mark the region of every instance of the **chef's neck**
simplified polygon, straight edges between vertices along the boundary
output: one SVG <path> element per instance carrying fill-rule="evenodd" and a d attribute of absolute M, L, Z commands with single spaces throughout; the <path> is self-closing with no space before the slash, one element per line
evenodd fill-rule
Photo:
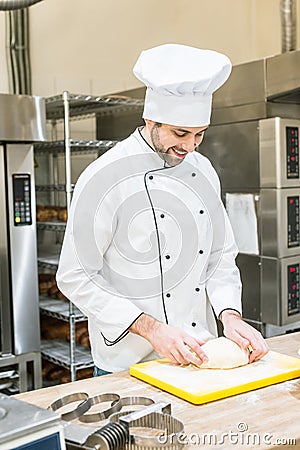
<path fill-rule="evenodd" d="M 152 141 L 149 128 L 147 125 L 144 125 L 140 130 L 141 134 L 150 147 L 155 151 Z"/>

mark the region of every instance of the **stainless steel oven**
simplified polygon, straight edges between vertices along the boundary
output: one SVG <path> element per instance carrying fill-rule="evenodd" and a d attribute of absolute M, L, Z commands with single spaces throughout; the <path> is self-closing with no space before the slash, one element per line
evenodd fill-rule
<path fill-rule="evenodd" d="M 243 282 L 243 312 L 246 319 L 263 331 L 265 335 L 278 334 L 285 331 L 300 328 L 300 294 L 299 286 L 300 264 L 300 189 L 299 156 L 300 108 L 300 50 L 252 62 L 234 66 L 232 74 L 225 86 L 215 95 L 212 123 L 199 150 L 211 160 L 221 179 L 223 199 L 229 214 L 240 251 L 237 261 Z"/>
<path fill-rule="evenodd" d="M 45 140 L 45 115 L 44 100 L 39 97 L 23 96 L 0 94 L 0 256 L 0 293 L 1 297 L 0 310 L 0 371 L 4 368 L 11 367 L 15 368 L 19 381 L 20 390 L 26 390 L 28 386 L 27 367 L 31 364 L 34 378 L 33 385 L 38 388 L 41 384 L 40 367 L 40 337 L 37 270 L 36 229 L 34 163 L 32 142 L 36 141 Z"/>

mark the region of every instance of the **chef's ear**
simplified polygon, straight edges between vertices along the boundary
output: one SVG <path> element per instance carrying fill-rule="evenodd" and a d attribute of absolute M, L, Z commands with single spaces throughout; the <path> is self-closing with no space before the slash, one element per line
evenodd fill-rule
<path fill-rule="evenodd" d="M 148 128 L 152 129 L 154 125 L 156 122 L 153 121 L 149 119 L 144 119 L 145 123 Z"/>

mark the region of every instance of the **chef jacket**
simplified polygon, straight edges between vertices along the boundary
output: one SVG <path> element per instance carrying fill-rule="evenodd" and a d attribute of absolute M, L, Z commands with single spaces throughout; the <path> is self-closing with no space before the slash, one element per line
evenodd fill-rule
<path fill-rule="evenodd" d="M 198 339 L 206 340 L 217 336 L 216 322 L 213 313 L 217 316 L 225 309 L 230 308 L 241 312 L 241 285 L 239 271 L 235 263 L 237 250 L 230 223 L 220 197 L 220 183 L 216 173 L 208 159 L 196 151 L 189 153 L 181 163 L 171 167 L 148 145 L 138 128 L 130 137 L 119 143 L 87 167 L 77 181 L 72 200 L 57 273 L 58 288 L 88 317 L 92 356 L 96 367 L 112 372 L 127 369 L 131 364 L 154 358 L 153 348 L 147 340 L 127 330 L 141 314 L 145 313 L 161 321 L 180 328 Z"/>

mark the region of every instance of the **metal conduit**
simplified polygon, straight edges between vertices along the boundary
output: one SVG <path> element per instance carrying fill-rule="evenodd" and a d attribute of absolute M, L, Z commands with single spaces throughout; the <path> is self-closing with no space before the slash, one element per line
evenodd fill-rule
<path fill-rule="evenodd" d="M 281 22 L 282 38 L 282 53 L 292 51 L 296 49 L 296 0 L 281 0 L 280 5 Z"/>
<path fill-rule="evenodd" d="M 19 94 L 31 94 L 31 68 L 30 61 L 29 38 L 29 14 L 28 9 L 22 9 L 20 10 L 7 12 L 6 19 L 6 43 L 7 61 L 9 80 L 9 89 L 10 93 Z"/>
<path fill-rule="evenodd" d="M 43 0 L 0 0 L 0 10 L 5 10 L 7 11 L 11 10 L 22 9 L 30 6 Z"/>
<path fill-rule="evenodd" d="M 8 70 L 9 92 L 15 94 L 32 94 L 31 83 L 31 67 L 30 60 L 29 37 L 29 16 L 28 7 L 43 0 L 0 0 L 0 10 L 6 10 L 6 54 Z"/>

